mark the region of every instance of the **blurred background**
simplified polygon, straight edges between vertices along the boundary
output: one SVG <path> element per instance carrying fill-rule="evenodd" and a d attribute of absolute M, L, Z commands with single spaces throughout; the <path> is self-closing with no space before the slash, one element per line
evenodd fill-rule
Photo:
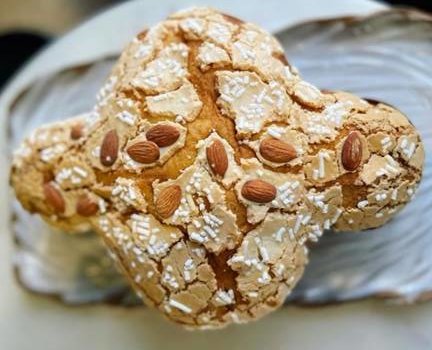
<path fill-rule="evenodd" d="M 124 2 L 124 0 L 0 0 L 0 89 L 20 66 L 30 57 L 50 41 L 69 30 L 81 22 L 108 7 L 118 3 Z M 432 0 L 380 0 L 382 2 L 399 6 L 408 6 L 424 10 L 432 13 Z M 154 0 L 141 0 L 145 2 Z"/>

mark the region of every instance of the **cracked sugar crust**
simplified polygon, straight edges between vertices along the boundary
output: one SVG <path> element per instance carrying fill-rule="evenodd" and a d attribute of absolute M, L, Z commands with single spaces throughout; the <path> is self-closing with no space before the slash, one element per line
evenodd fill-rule
<path fill-rule="evenodd" d="M 348 93 L 322 91 L 302 80 L 294 68 L 288 64 L 277 41 L 259 27 L 206 8 L 178 12 L 152 28 L 137 35 L 125 50 L 98 95 L 96 107 L 89 114 L 37 129 L 15 153 L 11 181 L 18 198 L 27 210 L 38 213 L 51 224 L 73 232 L 93 227 L 104 240 L 111 255 L 142 299 L 159 310 L 169 319 L 191 328 L 211 328 L 258 319 L 281 305 L 301 276 L 307 261 L 307 243 L 317 241 L 324 231 L 331 228 L 353 231 L 381 226 L 410 201 L 421 178 L 424 150 L 417 131 L 399 111 L 383 104 L 372 104 Z"/>

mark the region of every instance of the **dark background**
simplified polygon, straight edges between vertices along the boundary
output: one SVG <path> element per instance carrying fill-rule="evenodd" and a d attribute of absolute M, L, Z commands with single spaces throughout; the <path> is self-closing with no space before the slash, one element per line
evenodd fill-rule
<path fill-rule="evenodd" d="M 119 0 L 0 0 L 0 89 L 17 69 L 31 56 L 51 40 L 76 25 L 81 21 L 93 15 L 106 7 L 123 1 Z M 432 0 L 382 0 L 381 2 L 398 6 L 411 7 L 432 13 Z"/>
<path fill-rule="evenodd" d="M 430 0 L 389 0 L 385 1 L 381 1 L 381 2 L 390 4 L 398 6 L 408 6 L 413 7 L 424 10 L 425 11 L 432 12 L 432 1 Z"/>

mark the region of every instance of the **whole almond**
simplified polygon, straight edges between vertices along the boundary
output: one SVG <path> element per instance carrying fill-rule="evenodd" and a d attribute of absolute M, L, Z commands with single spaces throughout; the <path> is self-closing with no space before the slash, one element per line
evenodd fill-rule
<path fill-rule="evenodd" d="M 160 124 L 151 128 L 147 131 L 146 136 L 147 140 L 151 141 L 160 147 L 166 147 L 171 145 L 175 143 L 178 139 L 180 135 L 179 130 L 175 127 L 171 125 L 167 124 Z"/>
<path fill-rule="evenodd" d="M 163 218 L 168 218 L 173 214 L 180 204 L 182 193 L 180 186 L 176 185 L 172 185 L 163 189 L 160 193 L 155 203 L 156 209 L 159 215 Z"/>
<path fill-rule="evenodd" d="M 362 143 L 360 138 L 360 134 L 356 131 L 352 131 L 346 138 L 342 147 L 342 151 L 341 156 L 342 164 L 345 169 L 349 171 L 355 171 L 359 166 L 361 162 L 362 158 Z"/>
<path fill-rule="evenodd" d="M 71 139 L 76 140 L 80 139 L 83 135 L 83 125 L 79 123 L 73 125 L 71 129 L 70 134 Z"/>
<path fill-rule="evenodd" d="M 78 198 L 76 205 L 76 212 L 80 215 L 86 217 L 92 216 L 97 213 L 98 209 L 99 209 L 98 204 L 87 196 L 83 195 Z"/>
<path fill-rule="evenodd" d="M 277 191 L 275 187 L 271 184 L 267 182 L 257 179 L 253 180 L 250 180 L 245 183 L 242 188 L 241 193 L 243 197 L 251 201 L 259 203 L 267 203 L 272 201 L 276 197 Z"/>
<path fill-rule="evenodd" d="M 232 16 L 228 14 L 223 13 L 222 15 L 225 20 L 235 25 L 241 25 L 245 23 L 244 21 L 236 17 Z"/>
<path fill-rule="evenodd" d="M 101 145 L 100 154 L 100 161 L 102 165 L 106 166 L 110 166 L 114 164 L 117 159 L 118 155 L 118 151 L 119 143 L 117 132 L 113 129 L 106 133 Z"/>
<path fill-rule="evenodd" d="M 285 163 L 291 161 L 297 157 L 297 153 L 295 148 L 291 145 L 287 143 L 277 139 L 273 138 L 267 138 L 261 141 L 260 148 L 260 153 L 262 157 L 269 161 L 276 163 Z"/>
<path fill-rule="evenodd" d="M 133 144 L 127 148 L 127 152 L 130 157 L 135 161 L 139 163 L 145 164 L 149 164 L 154 162 L 158 160 L 160 156 L 160 151 L 158 146 L 156 143 L 149 141 L 140 141 Z"/>
<path fill-rule="evenodd" d="M 206 155 L 208 163 L 212 171 L 215 175 L 219 175 L 223 177 L 228 167 L 228 159 L 227 154 L 225 148 L 223 144 L 220 140 L 214 140 L 211 145 L 207 147 L 206 151 Z"/>
<path fill-rule="evenodd" d="M 50 183 L 45 183 L 43 186 L 43 190 L 46 201 L 51 208 L 57 213 L 60 214 L 64 212 L 65 210 L 65 202 L 62 195 L 59 190 Z"/>

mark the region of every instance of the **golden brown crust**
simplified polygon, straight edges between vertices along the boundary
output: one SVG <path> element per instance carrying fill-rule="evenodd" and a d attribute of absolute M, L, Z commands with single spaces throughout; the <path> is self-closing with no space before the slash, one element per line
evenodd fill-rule
<path fill-rule="evenodd" d="M 373 105 L 348 93 L 324 93 L 301 79 L 285 60 L 282 49 L 275 39 L 258 27 L 205 8 L 177 13 L 148 31 L 137 36 L 124 52 L 99 96 L 99 102 L 91 115 L 38 130 L 26 141 L 14 159 L 11 179 L 18 198 L 26 209 L 39 213 L 50 223 L 75 231 L 91 225 L 103 238 L 112 255 L 139 294 L 147 303 L 156 307 L 170 319 L 192 328 L 220 327 L 231 322 L 245 322 L 259 318 L 279 306 L 301 276 L 307 260 L 306 241 L 316 241 L 325 229 L 359 230 L 382 225 L 410 199 L 420 179 L 423 165 L 423 146 L 416 130 L 400 112 L 383 104 Z"/>

